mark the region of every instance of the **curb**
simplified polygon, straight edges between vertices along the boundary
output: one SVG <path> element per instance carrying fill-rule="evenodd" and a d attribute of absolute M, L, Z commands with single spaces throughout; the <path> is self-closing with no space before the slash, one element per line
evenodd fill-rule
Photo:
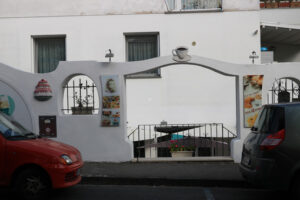
<path fill-rule="evenodd" d="M 96 177 L 82 177 L 82 180 L 80 184 L 93 185 L 139 185 L 160 186 L 192 186 L 213 187 L 220 187 L 241 188 L 254 188 L 254 187 L 245 181 L 239 180 L 187 180 L 167 179 L 145 178 L 116 178 Z"/>

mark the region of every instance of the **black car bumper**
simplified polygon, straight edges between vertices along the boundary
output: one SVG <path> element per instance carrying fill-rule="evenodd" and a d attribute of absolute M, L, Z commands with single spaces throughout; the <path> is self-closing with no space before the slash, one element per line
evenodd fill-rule
<path fill-rule="evenodd" d="M 289 185 L 283 181 L 284 177 L 282 177 L 283 173 L 279 171 L 275 164 L 275 161 L 271 159 L 255 159 L 255 166 L 250 167 L 242 163 L 239 166 L 240 171 L 242 175 L 245 179 L 248 182 L 254 185 L 266 188 L 279 189 L 285 190 L 288 189 Z"/>

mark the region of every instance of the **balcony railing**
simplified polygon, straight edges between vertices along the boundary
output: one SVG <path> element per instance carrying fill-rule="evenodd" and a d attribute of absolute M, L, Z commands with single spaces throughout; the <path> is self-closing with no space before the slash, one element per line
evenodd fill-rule
<path fill-rule="evenodd" d="M 196 10 L 202 11 L 217 10 L 221 10 L 222 6 L 222 0 L 165 0 L 169 11 L 198 11 Z"/>
<path fill-rule="evenodd" d="M 260 8 L 300 8 L 300 0 L 260 0 Z"/>

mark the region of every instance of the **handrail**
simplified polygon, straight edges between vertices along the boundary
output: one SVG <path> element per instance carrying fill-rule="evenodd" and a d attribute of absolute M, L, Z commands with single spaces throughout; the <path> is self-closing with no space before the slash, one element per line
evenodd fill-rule
<path fill-rule="evenodd" d="M 137 127 L 127 136 L 129 138 L 137 129 L 138 131 L 139 126 Z"/>
<path fill-rule="evenodd" d="M 223 129 L 227 130 L 229 133 L 235 137 L 237 137 L 237 135 L 225 127 L 223 125 Z"/>

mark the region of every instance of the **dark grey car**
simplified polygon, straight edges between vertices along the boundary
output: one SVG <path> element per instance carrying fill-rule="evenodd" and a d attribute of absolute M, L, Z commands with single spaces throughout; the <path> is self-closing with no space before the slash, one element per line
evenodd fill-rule
<path fill-rule="evenodd" d="M 246 138 L 243 145 L 242 159 L 240 166 L 240 170 L 246 180 L 256 185 L 265 186 L 271 188 L 287 190 L 291 188 L 296 196 L 300 197 L 300 103 L 290 103 L 288 104 L 264 105 L 256 120 L 254 127 L 253 126 L 250 133 Z"/>

